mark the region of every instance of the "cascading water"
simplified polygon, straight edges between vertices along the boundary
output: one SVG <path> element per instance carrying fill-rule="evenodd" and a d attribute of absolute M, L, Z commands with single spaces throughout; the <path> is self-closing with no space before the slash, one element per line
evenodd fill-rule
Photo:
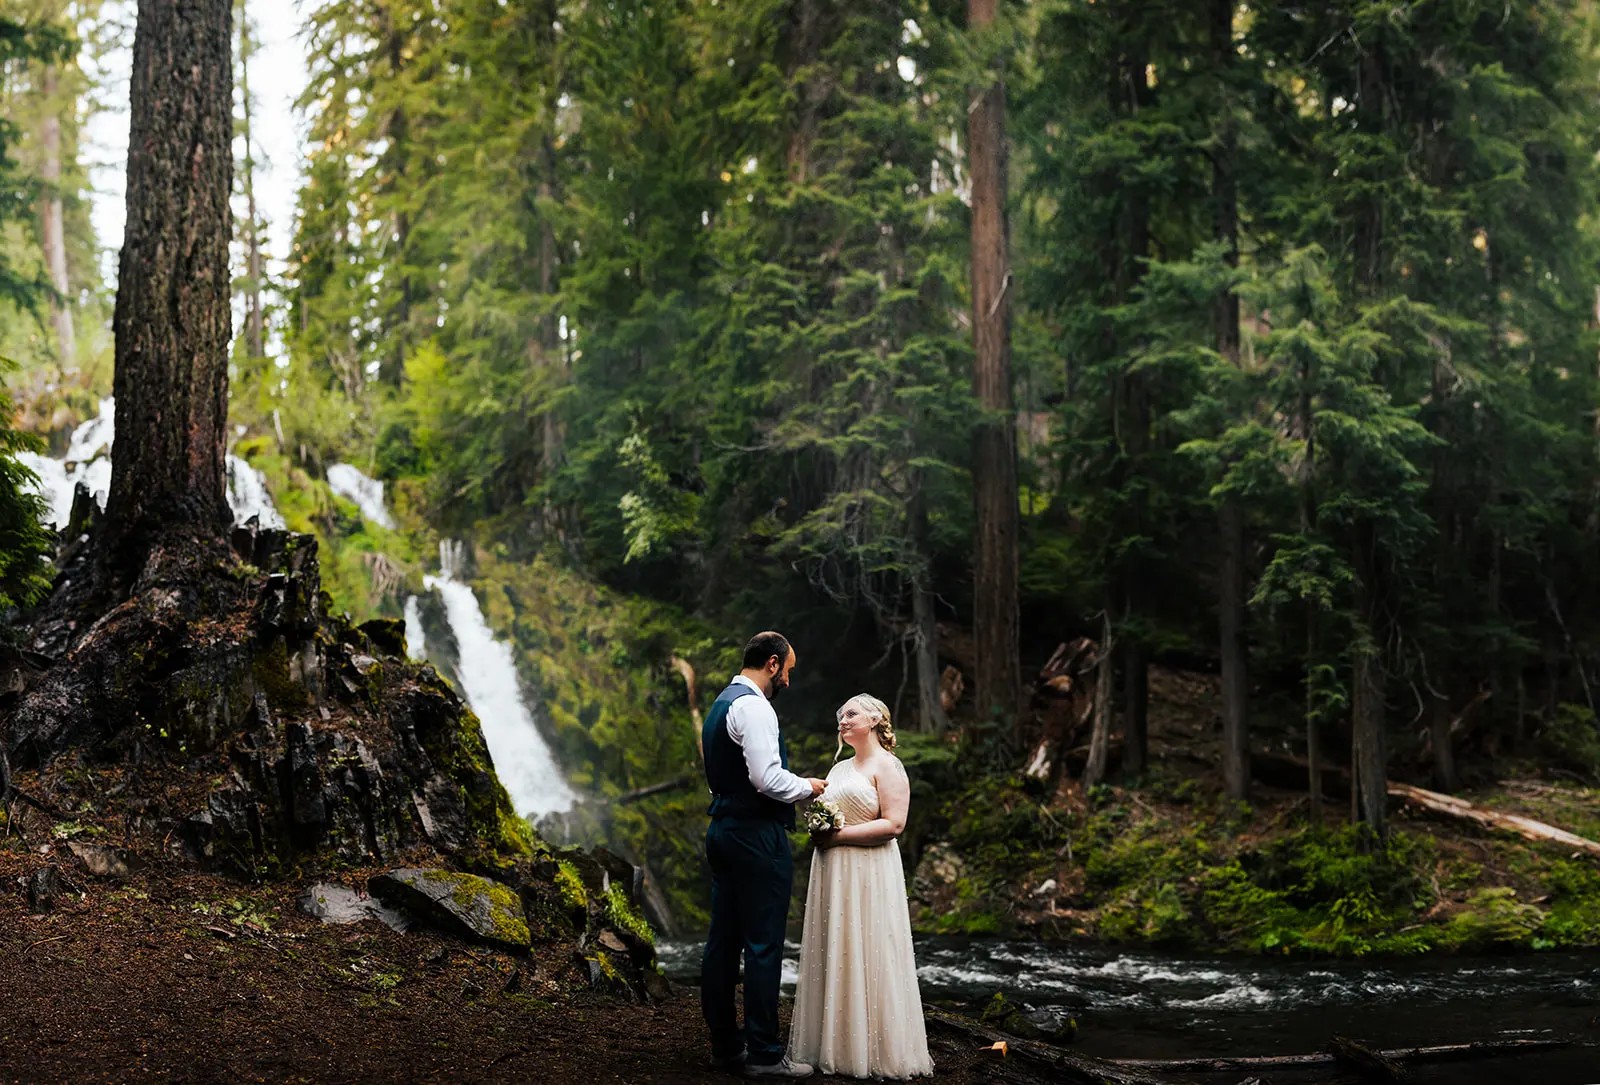
<path fill-rule="evenodd" d="M 111 458 L 115 435 L 114 402 L 112 396 L 100 400 L 98 416 L 83 423 L 73 431 L 66 454 L 59 460 L 32 453 L 20 453 L 17 458 L 39 477 L 37 490 L 47 499 L 47 520 L 59 530 L 68 523 L 77 486 L 82 483 L 101 509 L 105 508 L 111 480 Z M 262 527 L 283 529 L 286 525 L 274 506 L 262 475 L 241 458 L 229 455 L 227 459 L 227 499 L 237 522 L 244 522 L 255 516 Z"/>
<path fill-rule="evenodd" d="M 459 649 L 458 674 L 468 702 L 479 719 L 491 758 L 516 811 L 526 818 L 569 811 L 576 801 L 522 698 L 519 679 L 510 645 L 496 639 L 486 623 L 472 588 L 455 578 L 461 563 L 461 543 L 441 542 L 441 574 L 423 578 L 426 587 L 439 593 Z"/>
<path fill-rule="evenodd" d="M 114 434 L 114 401 L 110 396 L 100 400 L 98 416 L 81 424 L 73 431 L 66 454 L 59 460 L 30 452 L 19 453 L 17 459 L 39 477 L 38 491 L 48 503 L 47 520 L 57 528 L 64 528 L 68 522 L 77 485 L 83 483 L 99 506 L 104 508 L 109 490 L 111 474 L 110 448 Z"/>
<path fill-rule="evenodd" d="M 423 629 L 419 598 L 413 594 L 407 598 L 404 608 L 405 639 L 408 658 L 414 661 L 424 661 L 427 657 L 427 649 L 425 633 Z"/>
<path fill-rule="evenodd" d="M 522 695 L 521 685 L 510 645 L 494 638 L 471 587 L 459 580 L 465 554 L 463 542 L 447 540 L 440 544 L 440 573 L 424 577 L 425 588 L 438 594 L 458 650 L 456 673 L 468 703 L 478 717 L 494 767 L 519 816 L 534 817 L 571 810 L 577 797 L 565 780 Z M 395 522 L 383 502 L 383 485 L 348 464 L 337 464 L 328 471 L 329 484 L 336 492 L 354 502 L 368 520 L 392 530 Z M 407 655 L 416 661 L 428 657 L 419 597 L 409 596 L 404 607 Z"/>
<path fill-rule="evenodd" d="M 346 498 L 356 504 L 366 519 L 384 528 L 394 530 L 395 523 L 384 502 L 384 487 L 382 482 L 369 477 L 350 464 L 338 463 L 329 467 L 326 474 L 329 485 L 335 494 Z"/>

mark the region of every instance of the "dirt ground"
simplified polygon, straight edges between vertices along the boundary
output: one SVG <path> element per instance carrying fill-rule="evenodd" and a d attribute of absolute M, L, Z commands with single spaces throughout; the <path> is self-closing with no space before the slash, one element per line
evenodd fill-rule
<path fill-rule="evenodd" d="M 57 846 L 47 856 L 12 839 L 0 849 L 0 974 L 6 982 L 0 1013 L 0 1080 L 21 1082 L 406 1081 L 595 1083 L 741 1081 L 709 1069 L 696 991 L 679 987 L 664 1004 L 645 1005 L 595 993 L 579 980 L 569 948 L 548 948 L 522 961 L 427 931 L 396 932 L 372 920 L 336 927 L 300 914 L 294 900 L 302 882 L 255 888 L 206 875 L 146 869 L 120 881 L 97 879 L 71 867 Z M 956 1082 L 1014 1077 L 967 1041 L 933 1038 L 938 1081 Z M 24 881 L 31 871 L 54 860 L 75 886 L 48 915 L 30 915 Z"/>

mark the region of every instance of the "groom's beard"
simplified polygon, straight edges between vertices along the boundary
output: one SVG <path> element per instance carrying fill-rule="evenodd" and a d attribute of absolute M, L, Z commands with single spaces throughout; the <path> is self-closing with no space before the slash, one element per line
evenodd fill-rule
<path fill-rule="evenodd" d="M 766 696 L 769 701 L 773 700 L 784 690 L 788 688 L 788 681 L 775 677 L 770 681 Z"/>

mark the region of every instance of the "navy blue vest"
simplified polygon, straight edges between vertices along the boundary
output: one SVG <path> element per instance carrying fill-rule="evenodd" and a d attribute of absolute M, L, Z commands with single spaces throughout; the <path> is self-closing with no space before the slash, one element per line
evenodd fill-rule
<path fill-rule="evenodd" d="M 793 805 L 762 795 L 750 781 L 741 747 L 730 738 L 726 726 L 728 711 L 735 700 L 747 695 L 760 696 L 758 691 L 740 682 L 733 682 L 721 693 L 711 707 L 703 724 L 702 738 L 706 778 L 714 797 L 707 811 L 712 818 L 731 817 L 775 820 L 792 831 L 795 824 Z M 779 730 L 779 750 L 782 767 L 788 768 L 787 747 Z"/>

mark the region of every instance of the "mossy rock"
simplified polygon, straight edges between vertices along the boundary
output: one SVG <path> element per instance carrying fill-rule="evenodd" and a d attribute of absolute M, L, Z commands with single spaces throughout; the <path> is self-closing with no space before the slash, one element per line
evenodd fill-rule
<path fill-rule="evenodd" d="M 451 933 L 499 947 L 520 951 L 529 950 L 531 938 L 521 899 L 512 889 L 500 883 L 475 875 L 439 869 L 400 868 L 372 877 L 367 885 L 372 896 Z"/>

